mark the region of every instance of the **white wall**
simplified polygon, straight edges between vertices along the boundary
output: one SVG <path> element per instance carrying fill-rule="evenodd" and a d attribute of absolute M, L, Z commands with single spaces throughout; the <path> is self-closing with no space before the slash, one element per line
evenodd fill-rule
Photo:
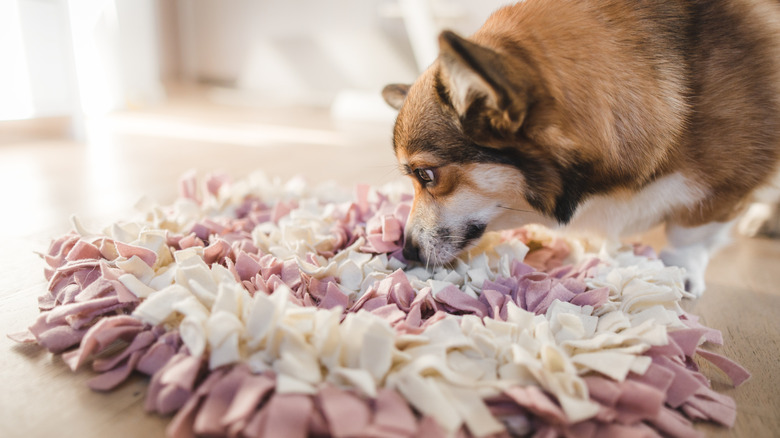
<path fill-rule="evenodd" d="M 184 79 L 221 85 L 266 103 L 329 105 L 342 96 L 377 96 L 384 85 L 391 82 L 412 82 L 436 55 L 435 37 L 444 26 L 470 35 L 502 1 L 487 0 L 0 0 L 0 58 L 6 62 L 0 72 L 0 120 L 58 115 L 99 114 L 116 109 L 146 105 L 164 99 L 162 79 Z M 429 23 L 410 28 L 410 16 L 424 16 L 430 11 Z"/>
<path fill-rule="evenodd" d="M 492 0 L 234 0 L 179 0 L 183 70 L 188 78 L 227 86 L 253 93 L 268 101 L 275 101 L 326 104 L 343 90 L 361 90 L 376 93 L 386 84 L 392 82 L 411 82 L 435 57 L 436 34 L 444 26 L 467 34 L 472 33 L 496 7 L 504 3 Z M 417 41 L 409 39 L 408 12 L 401 4 L 420 10 L 431 9 L 434 16 L 433 30 L 424 29 Z M 416 56 L 415 49 L 426 44 L 435 46 L 423 56 Z"/>

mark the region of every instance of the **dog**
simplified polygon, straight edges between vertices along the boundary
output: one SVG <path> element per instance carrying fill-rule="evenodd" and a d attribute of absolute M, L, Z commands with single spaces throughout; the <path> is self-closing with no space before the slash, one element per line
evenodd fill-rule
<path fill-rule="evenodd" d="M 659 254 L 665 263 L 685 267 L 687 290 L 698 296 L 705 290 L 704 272 L 712 252 L 728 240 L 729 230 L 755 190 L 771 180 L 780 163 L 780 5 L 770 0 L 528 0 L 498 9 L 469 39 L 446 30 L 439 35 L 440 56 L 413 84 L 391 84 L 382 89 L 383 98 L 399 111 L 393 130 L 393 149 L 403 172 L 412 178 L 415 194 L 404 237 L 403 257 L 430 265 L 446 265 L 488 231 L 536 223 L 577 232 L 597 234 L 612 242 L 665 222 L 668 246 Z"/>

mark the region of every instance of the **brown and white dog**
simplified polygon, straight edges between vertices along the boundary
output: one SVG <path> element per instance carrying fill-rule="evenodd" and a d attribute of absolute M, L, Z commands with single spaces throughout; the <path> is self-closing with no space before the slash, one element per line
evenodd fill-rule
<path fill-rule="evenodd" d="M 639 232 L 666 221 L 669 246 L 661 255 L 665 262 L 687 268 L 689 290 L 698 295 L 704 290 L 704 271 L 712 251 L 723 241 L 732 222 L 753 191 L 771 179 L 780 161 L 780 5 L 772 0 L 528 0 L 497 10 L 475 34 L 466 39 L 448 31 L 440 34 L 440 56 L 413 85 L 389 85 L 382 91 L 386 101 L 399 110 L 392 142 L 401 167 L 414 180 L 415 196 L 406 231 L 404 256 L 433 265 L 447 264 L 487 230 L 515 227 L 532 222 L 601 234 L 609 240 Z"/>

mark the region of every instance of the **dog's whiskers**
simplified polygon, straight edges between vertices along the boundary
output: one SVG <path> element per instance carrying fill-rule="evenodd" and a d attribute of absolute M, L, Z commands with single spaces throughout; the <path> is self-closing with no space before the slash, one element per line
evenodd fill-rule
<path fill-rule="evenodd" d="M 530 213 L 534 213 L 534 211 L 532 210 L 525 209 L 521 209 L 509 207 L 504 206 L 499 204 L 497 207 L 500 208 L 513 211 L 520 212 Z"/>
<path fill-rule="evenodd" d="M 461 236 L 449 235 L 447 236 L 441 236 L 446 239 L 451 243 L 460 243 L 468 241 L 469 240 Z"/>

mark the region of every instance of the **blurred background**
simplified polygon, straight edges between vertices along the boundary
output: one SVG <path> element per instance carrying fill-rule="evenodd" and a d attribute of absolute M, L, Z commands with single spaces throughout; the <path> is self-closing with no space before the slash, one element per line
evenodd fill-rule
<path fill-rule="evenodd" d="M 1 0 L 0 5 L 0 59 L 6 60 L 0 74 L 0 120 L 60 117 L 71 117 L 74 135 L 83 135 L 83 119 L 122 110 L 136 110 L 162 105 L 194 93 L 210 103 L 260 108 L 300 106 L 327 110 L 336 118 L 385 120 L 393 116 L 378 98 L 382 86 L 391 82 L 411 82 L 437 55 L 436 35 L 445 27 L 467 34 L 473 32 L 493 10 L 507 1 L 483 0 L 40 0 Z"/>

